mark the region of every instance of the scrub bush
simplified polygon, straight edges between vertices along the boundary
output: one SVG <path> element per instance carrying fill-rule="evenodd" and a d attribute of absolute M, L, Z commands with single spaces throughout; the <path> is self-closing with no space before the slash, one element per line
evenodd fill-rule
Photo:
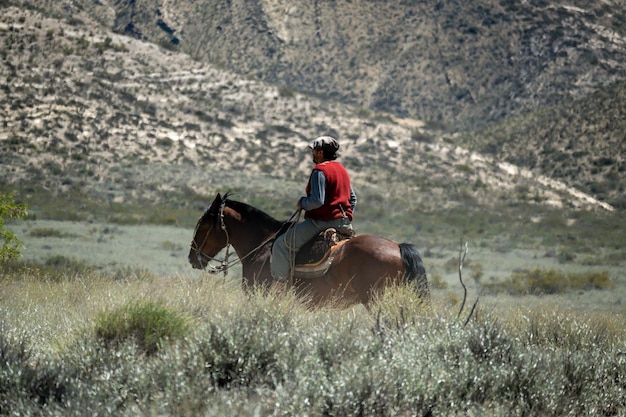
<path fill-rule="evenodd" d="M 527 295 L 562 294 L 569 291 L 580 290 L 605 290 L 614 288 L 615 284 L 611 280 L 607 271 L 598 271 L 582 273 L 570 273 L 566 274 L 552 269 L 545 270 L 537 267 L 536 269 L 519 271 L 514 272 L 508 280 L 498 282 L 482 283 L 481 288 L 488 293 L 507 293 L 511 295 Z"/>
<path fill-rule="evenodd" d="M 180 312 L 168 308 L 157 302 L 149 301 L 132 302 L 112 310 L 101 312 L 95 319 L 95 326 L 94 330 L 96 338 L 107 348 L 112 348 L 127 342 L 133 342 L 137 344 L 139 350 L 149 354 L 157 353 L 163 341 L 178 339 L 185 336 L 190 327 L 187 317 Z"/>

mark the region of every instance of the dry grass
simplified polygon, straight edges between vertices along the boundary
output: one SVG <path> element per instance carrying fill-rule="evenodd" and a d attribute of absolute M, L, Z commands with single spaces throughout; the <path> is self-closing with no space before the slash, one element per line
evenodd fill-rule
<path fill-rule="evenodd" d="M 20 377 L 3 369 L 0 382 L 7 389 L 2 412 L 61 414 L 87 411 L 104 415 L 175 415 L 188 414 L 219 415 L 237 410 L 238 415 L 300 415 L 304 413 L 352 415 L 402 415 L 409 410 L 433 410 L 446 415 L 471 411 L 493 415 L 560 415 L 564 413 L 593 413 L 599 406 L 604 414 L 623 403 L 618 384 L 626 370 L 622 355 L 626 350 L 623 314 L 575 313 L 545 303 L 531 307 L 479 307 L 467 324 L 456 318 L 458 307 L 436 297 L 426 309 L 405 286 L 390 290 L 368 311 L 361 306 L 340 310 L 328 307 L 310 312 L 291 294 L 245 295 L 235 283 L 211 275 L 199 280 L 181 276 L 117 279 L 97 273 L 53 283 L 44 276 L 29 272 L 1 277 L 0 296 L 1 353 L 13 370 L 20 369 Z M 94 332 L 100 317 L 130 305 L 160 305 L 164 311 L 187 316 L 191 327 L 176 339 L 145 356 L 141 346 L 123 338 L 113 345 L 103 344 Z M 605 399 L 600 405 L 593 399 L 599 396 Z M 40 402 L 23 401 L 31 396 Z"/>

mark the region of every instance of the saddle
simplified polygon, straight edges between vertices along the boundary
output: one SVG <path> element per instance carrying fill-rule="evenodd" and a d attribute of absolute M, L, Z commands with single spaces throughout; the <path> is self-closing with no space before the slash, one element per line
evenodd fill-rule
<path fill-rule="evenodd" d="M 337 228 L 329 228 L 321 232 L 315 237 L 305 244 L 296 254 L 294 275 L 299 278 L 314 278 L 324 275 L 329 268 L 334 258 L 334 251 L 348 240 L 356 236 L 355 232 L 352 228 L 342 227 Z"/>

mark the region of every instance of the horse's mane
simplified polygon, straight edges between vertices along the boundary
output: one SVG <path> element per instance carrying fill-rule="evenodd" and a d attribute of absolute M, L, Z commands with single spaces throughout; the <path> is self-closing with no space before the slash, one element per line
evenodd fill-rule
<path fill-rule="evenodd" d="M 286 222 L 277 220 L 263 211 L 248 204 L 233 200 L 229 199 L 225 195 L 226 206 L 231 208 L 236 211 L 240 213 L 245 217 L 249 219 L 251 218 L 255 219 L 257 223 L 261 223 L 275 229 L 279 228 Z"/>

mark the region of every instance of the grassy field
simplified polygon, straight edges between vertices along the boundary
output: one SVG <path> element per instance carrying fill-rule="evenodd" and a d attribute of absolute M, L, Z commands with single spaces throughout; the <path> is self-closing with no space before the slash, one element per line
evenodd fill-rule
<path fill-rule="evenodd" d="M 504 416 L 623 415 L 626 368 L 626 334 L 624 315 L 567 311 L 545 301 L 526 306 L 488 306 L 481 303 L 466 325 L 469 306 L 457 320 L 458 305 L 436 295 L 431 309 L 425 308 L 410 290 L 402 287 L 389 292 L 369 311 L 360 306 L 345 310 L 329 308 L 307 312 L 292 295 L 244 295 L 235 281 L 219 277 L 163 276 L 148 273 L 120 275 L 68 269 L 63 277 L 32 267 L 16 273 L 4 273 L 0 282 L 0 359 L 0 415 L 161 415 L 322 416 L 499 415 Z"/>
<path fill-rule="evenodd" d="M 626 285 L 620 248 L 596 248 L 592 250 L 571 240 L 568 244 L 545 242 L 546 238 L 524 238 L 512 243 L 503 236 L 487 234 L 468 241 L 468 252 L 463 270 L 465 283 L 473 296 L 481 296 L 484 303 L 499 305 L 523 305 L 551 299 L 561 307 L 579 311 L 599 311 L 624 313 L 626 306 Z M 87 221 L 27 220 L 7 225 L 24 242 L 23 261 L 32 265 L 54 269 L 68 265 L 72 267 L 78 266 L 123 277 L 129 275 L 154 274 L 165 277 L 180 276 L 192 279 L 204 279 L 206 273 L 192 269 L 186 260 L 194 226 L 142 224 L 122 224 Z M 423 231 L 412 240 L 407 236 L 396 240 L 408 240 L 416 243 L 424 258 L 431 283 L 435 290 L 434 296 L 455 303 L 462 295 L 458 274 L 458 260 L 460 241 L 455 238 L 446 239 L 441 231 L 430 232 Z M 502 288 L 494 295 L 494 285 L 510 282 L 518 273 L 538 271 L 546 275 L 545 280 L 555 279 L 548 274 L 553 271 L 568 279 L 567 274 L 606 274 L 609 281 L 603 285 L 592 285 L 554 291 L 550 294 L 510 294 Z M 227 279 L 237 283 L 241 272 L 239 264 L 231 269 Z M 369 228 L 367 222 L 357 223 L 357 230 Z"/>
<path fill-rule="evenodd" d="M 169 225 L 99 223 L 86 221 L 30 220 L 9 225 L 25 243 L 22 261 L 3 266 L 0 277 L 0 415 L 158 415 L 325 416 L 493 415 L 500 416 L 624 415 L 626 383 L 626 337 L 624 301 L 626 287 L 620 262 L 593 263 L 578 255 L 572 258 L 549 252 L 552 246 L 526 240 L 515 247 L 493 249 L 498 237 L 489 236 L 471 243 L 462 272 L 468 287 L 467 306 L 457 319 L 463 294 L 458 277 L 459 240 L 430 246 L 423 250 L 432 288 L 432 308 L 426 309 L 409 289 L 399 288 L 387 293 L 369 311 L 360 305 L 346 310 L 328 308 L 307 312 L 293 295 L 247 296 L 241 291 L 236 268 L 227 278 L 192 270 L 185 259 L 193 228 Z M 480 296 L 476 310 L 465 325 L 472 304 Z M 534 285 L 515 290 L 533 277 Z M 555 289 L 538 295 L 537 288 Z"/>
<path fill-rule="evenodd" d="M 330 307 L 308 312 L 292 295 L 244 295 L 235 267 L 226 278 L 191 269 L 186 258 L 195 220 L 212 198 L 183 190 L 186 196 L 172 195 L 168 201 L 187 204 L 119 205 L 98 203 L 79 195 L 71 199 L 47 199 L 38 192 L 27 202 L 32 212 L 27 220 L 6 225 L 25 243 L 22 260 L 2 266 L 0 282 L 0 415 L 138 415 L 347 416 L 486 415 L 505 416 L 624 415 L 626 382 L 626 285 L 624 274 L 624 221 L 619 214 L 558 210 L 509 203 L 493 210 L 454 209 L 435 211 L 403 206 L 399 198 L 369 190 L 361 193 L 366 202 L 355 225 L 359 233 L 374 233 L 417 244 L 424 258 L 432 291 L 432 308 L 426 309 L 408 288 L 394 289 L 368 310 L 360 306 L 341 311 Z M 270 201 L 262 190 L 255 193 L 244 188 L 238 197 L 279 217 L 288 217 L 284 194 Z M 469 249 L 461 272 L 468 290 L 465 310 L 458 316 L 464 294 L 459 279 L 459 252 L 465 241 Z M 384 213 L 376 208 L 377 196 L 384 197 Z M 479 298 L 477 309 L 465 324 L 472 305 Z"/>

